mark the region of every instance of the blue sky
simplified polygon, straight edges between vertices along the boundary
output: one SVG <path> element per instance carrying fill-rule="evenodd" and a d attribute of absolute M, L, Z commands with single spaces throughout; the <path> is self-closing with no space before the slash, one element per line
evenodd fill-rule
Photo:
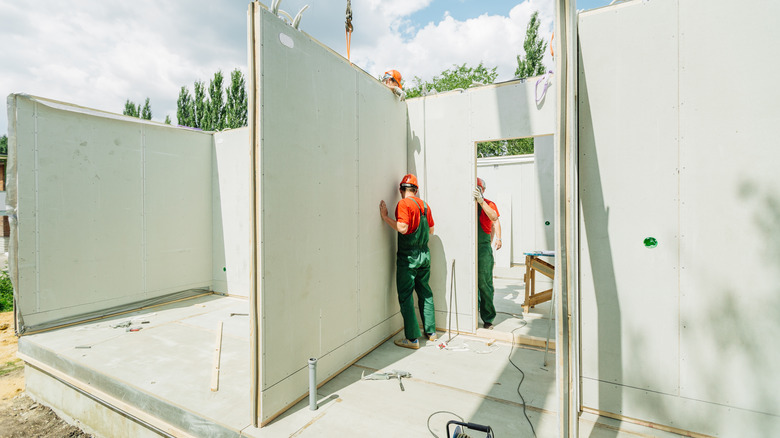
<path fill-rule="evenodd" d="M 434 0 L 428 7 L 413 14 L 408 18 L 419 25 L 431 22 L 440 21 L 443 17 L 446 10 L 455 19 L 461 21 L 484 14 L 495 15 L 508 15 L 509 11 L 520 2 L 516 0 Z M 577 9 L 586 10 L 608 5 L 612 0 L 579 0 L 577 3 Z"/>
<path fill-rule="evenodd" d="M 103 0 L 81 0 L 64 4 L 58 0 L 38 0 L 34 2 L 0 1 L 0 39 L 3 43 L 3 62 L 0 66 L 0 95 L 22 92 L 120 114 L 127 99 L 140 104 L 149 96 L 154 120 L 162 122 L 167 114 L 175 123 L 176 103 L 179 89 L 185 85 L 191 93 L 194 81 L 208 82 L 219 69 L 227 76 L 236 68 L 247 72 L 246 23 L 247 0 L 188 0 L 184 9 L 181 2 L 160 2 L 156 0 L 135 0 L 131 2 L 107 2 Z M 512 79 L 516 65 L 516 56 L 520 54 L 528 20 L 534 11 L 540 11 L 540 36 L 548 41 L 553 28 L 554 2 L 549 0 L 352 0 L 354 32 L 352 38 L 351 62 L 376 77 L 391 68 L 401 71 L 407 82 L 417 77 L 427 80 L 456 64 L 476 65 L 482 62 L 489 67 L 497 67 L 500 80 Z M 280 8 L 294 16 L 305 5 L 310 5 L 302 17 L 300 29 L 345 57 L 344 19 L 346 0 L 282 0 Z M 610 0 L 580 0 L 577 9 L 588 9 L 607 5 Z M 7 133 L 6 105 L 0 105 L 0 135 Z M 546 66 L 553 64 L 548 55 Z"/>

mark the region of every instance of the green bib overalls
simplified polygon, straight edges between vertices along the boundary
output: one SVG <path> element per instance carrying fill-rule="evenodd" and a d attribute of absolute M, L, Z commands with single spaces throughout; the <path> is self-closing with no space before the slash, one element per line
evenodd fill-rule
<path fill-rule="evenodd" d="M 410 234 L 398 234 L 397 268 L 396 277 L 400 311 L 404 321 L 405 337 L 410 340 L 415 340 L 421 336 L 415 313 L 412 295 L 415 289 L 417 293 L 418 303 L 422 324 L 426 333 L 436 333 L 433 296 L 429 286 L 430 268 L 430 252 L 428 246 L 430 228 L 427 219 L 427 205 L 423 202 L 424 209 L 416 200 L 412 199 L 422 212 L 418 228 Z"/>
<path fill-rule="evenodd" d="M 485 323 L 492 323 L 496 316 L 496 310 L 493 302 L 494 294 L 493 278 L 494 258 L 491 243 L 491 235 L 487 233 L 478 224 L 478 306 L 481 319 Z"/>

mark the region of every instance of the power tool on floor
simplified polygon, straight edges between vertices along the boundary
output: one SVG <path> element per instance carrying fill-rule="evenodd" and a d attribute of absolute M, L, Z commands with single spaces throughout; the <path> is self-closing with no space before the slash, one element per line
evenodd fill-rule
<path fill-rule="evenodd" d="M 491 427 L 472 423 L 462 422 L 451 420 L 447 422 L 447 438 L 470 438 L 470 436 L 465 433 L 466 429 L 474 430 L 486 433 L 485 438 L 495 438 L 494 434 Z M 450 425 L 456 426 L 451 434 L 450 430 Z"/>

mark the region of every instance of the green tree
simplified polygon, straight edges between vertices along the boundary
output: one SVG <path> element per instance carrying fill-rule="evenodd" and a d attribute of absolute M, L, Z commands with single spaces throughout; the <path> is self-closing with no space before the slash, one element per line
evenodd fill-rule
<path fill-rule="evenodd" d="M 477 143 L 477 154 L 479 158 L 499 156 L 533 154 L 534 150 L 534 138 L 521 138 L 519 139 L 514 139 L 493 141 L 481 142 Z"/>
<path fill-rule="evenodd" d="M 7 270 L 2 270 L 4 271 L 0 271 L 0 312 L 3 312 L 13 310 L 13 286 L 11 281 Z"/>
<path fill-rule="evenodd" d="M 177 102 L 177 124 L 181 126 L 195 127 L 194 108 L 194 102 L 188 90 L 185 86 L 182 86 L 180 90 Z"/>
<path fill-rule="evenodd" d="M 206 130 L 209 129 L 205 126 L 208 122 L 208 103 L 206 99 L 205 86 L 202 81 L 196 81 L 194 84 L 194 99 L 193 106 L 194 110 L 193 115 L 193 123 L 192 127 Z"/>
<path fill-rule="evenodd" d="M 171 125 L 171 120 L 169 115 L 166 115 L 164 122 L 165 124 L 170 125 Z"/>
<path fill-rule="evenodd" d="M 418 77 L 414 77 L 414 86 L 408 86 L 406 90 L 406 97 L 411 98 L 421 96 L 424 89 L 431 91 L 435 90 L 439 92 L 448 91 L 458 89 L 465 89 L 475 83 L 490 84 L 494 82 L 498 75 L 496 71 L 498 67 L 488 68 L 481 63 L 476 67 L 467 67 L 465 63 L 462 65 L 453 65 L 453 69 L 448 69 L 444 71 L 438 76 L 434 76 L 432 80 L 428 82 L 424 82 Z"/>
<path fill-rule="evenodd" d="M 226 91 L 225 120 L 225 127 L 229 129 L 237 128 L 247 126 L 248 100 L 248 96 L 246 91 L 245 80 L 242 73 L 239 69 L 235 69 L 231 74 L 231 80 L 230 85 Z"/>
<path fill-rule="evenodd" d="M 147 97 L 145 101 L 144 105 L 140 112 L 140 118 L 147 120 L 151 120 L 152 116 L 152 113 L 150 105 L 150 99 Z"/>
<path fill-rule="evenodd" d="M 520 55 L 517 56 L 517 60 L 518 66 L 515 73 L 516 78 L 524 78 L 544 74 L 545 68 L 542 60 L 548 44 L 538 35 L 538 31 L 540 23 L 538 17 L 539 12 L 537 11 L 532 14 L 526 30 L 526 36 L 523 45 L 525 52 L 525 59 L 521 59 Z"/>
<path fill-rule="evenodd" d="M 7 135 L 3 135 L 0 139 L 0 155 L 7 155 L 8 153 L 8 139 Z"/>
<path fill-rule="evenodd" d="M 135 117 L 139 117 L 140 111 L 140 105 L 137 106 L 136 104 L 128 99 L 127 98 L 125 105 L 125 107 L 123 111 L 123 115 L 125 115 Z"/>
<path fill-rule="evenodd" d="M 222 72 L 218 70 L 215 74 L 209 85 L 209 98 L 207 106 L 208 116 L 208 125 L 205 129 L 212 131 L 219 131 L 224 129 L 225 125 L 225 106 L 223 94 L 223 82 L 224 78 Z"/>

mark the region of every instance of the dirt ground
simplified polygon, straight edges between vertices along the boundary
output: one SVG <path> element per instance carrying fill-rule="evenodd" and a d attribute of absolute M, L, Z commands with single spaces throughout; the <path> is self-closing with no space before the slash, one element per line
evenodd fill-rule
<path fill-rule="evenodd" d="M 24 389 L 24 373 L 22 361 L 16 357 L 17 345 L 17 338 L 14 333 L 12 312 L 2 312 L 0 316 L 0 438 L 19 438 L 38 437 L 49 438 L 72 437 L 91 437 L 87 434 L 62 420 L 49 408 L 37 403 L 23 393 Z"/>

